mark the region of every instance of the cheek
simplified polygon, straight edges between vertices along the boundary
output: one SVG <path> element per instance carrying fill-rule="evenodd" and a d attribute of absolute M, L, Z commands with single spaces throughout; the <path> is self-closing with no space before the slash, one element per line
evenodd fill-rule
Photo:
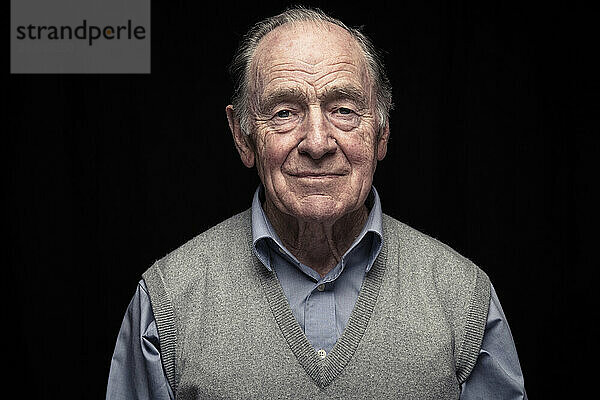
<path fill-rule="evenodd" d="M 374 147 L 370 143 L 360 142 L 354 143 L 349 143 L 346 148 L 345 153 L 348 160 L 353 166 L 354 169 L 363 170 L 368 170 L 372 169 L 376 156 Z"/>
<path fill-rule="evenodd" d="M 270 174 L 270 171 L 278 171 L 287 158 L 288 154 L 292 151 L 293 147 L 286 141 L 282 139 L 281 135 L 273 134 L 269 135 L 263 136 L 257 147 L 257 156 L 259 160 L 260 169 L 263 174 Z"/>

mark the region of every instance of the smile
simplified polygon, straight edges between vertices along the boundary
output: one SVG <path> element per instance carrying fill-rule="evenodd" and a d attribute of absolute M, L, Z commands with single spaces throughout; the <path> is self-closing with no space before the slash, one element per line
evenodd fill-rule
<path fill-rule="evenodd" d="M 290 175 L 297 178 L 315 179 L 319 179 L 336 178 L 342 176 L 346 174 L 340 173 L 326 173 L 308 172 L 302 173 L 295 173 Z"/>

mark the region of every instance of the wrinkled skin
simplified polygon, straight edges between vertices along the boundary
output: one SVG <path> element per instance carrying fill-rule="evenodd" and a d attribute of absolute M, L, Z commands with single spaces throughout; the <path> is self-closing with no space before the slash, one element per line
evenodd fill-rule
<path fill-rule="evenodd" d="M 377 162 L 383 159 L 386 153 L 389 130 L 388 124 L 379 132 L 375 109 L 375 96 L 362 51 L 348 32 L 334 24 L 305 22 L 298 24 L 287 24 L 273 30 L 261 40 L 252 60 L 250 77 L 252 128 L 249 137 L 243 134 L 232 106 L 226 107 L 227 115 L 237 149 L 244 164 L 249 167 L 256 165 L 259 176 L 265 188 L 266 199 L 263 206 L 269 220 L 287 248 L 301 261 L 324 276 L 334 267 L 364 226 L 368 212 L 364 204 L 370 190 Z"/>

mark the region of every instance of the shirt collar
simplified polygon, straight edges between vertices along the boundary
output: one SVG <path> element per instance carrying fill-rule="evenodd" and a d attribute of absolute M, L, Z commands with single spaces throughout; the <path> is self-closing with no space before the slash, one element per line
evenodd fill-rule
<path fill-rule="evenodd" d="M 285 248 L 265 214 L 261 204 L 261 198 L 264 198 L 264 188 L 261 184 L 255 191 L 252 204 L 252 231 L 253 249 L 256 255 L 268 270 L 272 270 L 269 257 L 267 241 L 271 240 L 280 248 L 295 260 L 295 257 Z M 343 259 L 360 243 L 367 233 L 372 232 L 374 237 L 371 255 L 366 266 L 366 271 L 369 271 L 382 246 L 383 240 L 383 218 L 379 195 L 373 185 L 365 203 L 370 210 L 365 225 L 351 246 L 341 259 Z"/>

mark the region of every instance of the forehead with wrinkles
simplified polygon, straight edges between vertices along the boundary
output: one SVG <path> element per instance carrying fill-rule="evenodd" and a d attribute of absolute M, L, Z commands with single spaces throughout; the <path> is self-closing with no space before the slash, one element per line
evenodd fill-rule
<path fill-rule="evenodd" d="M 303 22 L 301 23 L 289 23 L 276 28 L 262 38 L 255 52 L 250 66 L 249 83 L 253 96 L 261 94 L 267 89 L 284 84 L 289 84 L 295 79 L 313 84 L 316 89 L 328 85 L 335 79 L 345 78 L 349 81 L 360 85 L 366 91 L 371 91 L 365 58 L 361 48 L 351 34 L 339 26 L 326 22 Z"/>

